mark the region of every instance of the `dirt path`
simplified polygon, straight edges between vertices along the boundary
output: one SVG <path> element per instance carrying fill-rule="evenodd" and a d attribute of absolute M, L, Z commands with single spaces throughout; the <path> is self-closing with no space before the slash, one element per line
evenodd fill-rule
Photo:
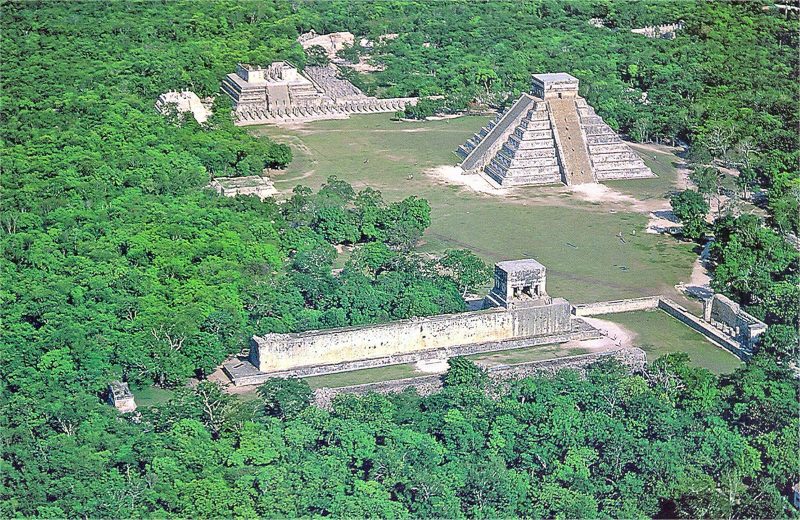
<path fill-rule="evenodd" d="M 708 241 L 703 250 L 695 262 L 688 283 L 681 283 L 675 286 L 678 291 L 687 297 L 702 300 L 709 298 L 714 294 L 711 288 L 710 263 L 709 257 L 712 241 Z"/>
<path fill-rule="evenodd" d="M 607 346 L 609 341 L 615 346 L 628 348 L 633 346 L 638 335 L 634 332 L 616 323 L 610 321 L 597 318 L 587 317 L 580 318 L 599 330 L 605 337 L 598 340 L 591 340 L 601 342 L 605 341 Z M 588 342 L 580 342 L 581 345 Z"/>

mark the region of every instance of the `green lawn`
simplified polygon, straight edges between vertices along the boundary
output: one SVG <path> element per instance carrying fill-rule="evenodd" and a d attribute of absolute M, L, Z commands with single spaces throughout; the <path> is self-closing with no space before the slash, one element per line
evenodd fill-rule
<path fill-rule="evenodd" d="M 415 371 L 413 364 L 403 364 L 344 372 L 305 378 L 311 388 L 320 388 L 324 387 L 335 388 L 346 386 L 393 380 L 424 375 L 423 373 Z"/>
<path fill-rule="evenodd" d="M 675 184 L 678 176 L 677 168 L 681 165 L 681 159 L 674 154 L 661 151 L 655 151 L 646 146 L 633 144 L 632 148 L 639 153 L 645 163 L 657 176 L 656 178 L 633 180 L 608 181 L 605 184 L 625 194 L 631 195 L 639 200 L 667 200 L 672 191 L 676 190 Z"/>
<path fill-rule="evenodd" d="M 305 379 L 312 388 L 330 387 L 334 388 L 346 386 L 428 375 L 415 369 L 413 364 L 404 364 L 359 370 L 306 378 Z M 532 347 L 496 352 L 481 353 L 467 356 L 468 359 L 487 365 L 517 364 L 519 363 L 543 360 L 588 353 L 590 349 L 574 348 L 566 349 L 561 345 L 543 345 Z"/>
<path fill-rule="evenodd" d="M 605 315 L 600 317 L 623 326 L 638 334 L 634 343 L 646 351 L 648 358 L 651 362 L 664 354 L 679 351 L 688 353 L 694 366 L 704 367 L 716 373 L 730 373 L 741 365 L 741 361 L 737 357 L 725 350 L 711 343 L 701 335 L 662 311 L 640 311 L 634 312 Z"/>
<path fill-rule="evenodd" d="M 590 349 L 577 347 L 567 348 L 559 344 L 545 345 L 495 352 L 483 353 L 467 356 L 468 360 L 479 361 L 486 365 L 493 365 L 516 364 L 544 360 L 590 353 Z"/>
<path fill-rule="evenodd" d="M 174 396 L 175 392 L 174 390 L 160 388 L 153 386 L 148 386 L 140 389 L 132 388 L 131 389 L 138 407 L 146 407 L 153 406 L 165 403 Z"/>
<path fill-rule="evenodd" d="M 295 159 L 288 169 L 275 176 L 277 189 L 287 191 L 300 182 L 317 189 L 332 173 L 360 188 L 370 186 L 381 191 L 390 202 L 413 194 L 426 198 L 432 206 L 432 226 L 425 235 L 419 249 L 425 252 L 440 252 L 449 248 L 468 248 L 490 262 L 506 259 L 535 257 L 549 268 L 549 292 L 577 303 L 674 292 L 673 285 L 689 277 L 696 256 L 690 244 L 681 243 L 670 237 L 645 234 L 647 214 L 634 212 L 621 203 L 612 206 L 578 201 L 562 188 L 524 188 L 507 197 L 477 193 L 465 187 L 446 183 L 424 171 L 432 167 L 458 164 L 453 150 L 487 121 L 486 117 L 472 117 L 430 122 L 392 122 L 386 114 L 356 116 L 347 120 L 319 121 L 291 130 L 270 126 L 252 127 L 254 134 L 268 135 L 292 146 Z M 657 179 L 614 183 L 613 188 L 643 200 L 666 197 L 676 175 L 672 163 L 678 160 L 674 155 L 660 153 L 655 161 L 645 156 L 661 176 Z M 624 243 L 615 236 L 620 232 L 626 237 Z"/>

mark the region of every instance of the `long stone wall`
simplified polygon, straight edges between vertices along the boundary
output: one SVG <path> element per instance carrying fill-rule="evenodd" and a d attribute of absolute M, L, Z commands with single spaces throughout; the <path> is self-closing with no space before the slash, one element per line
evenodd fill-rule
<path fill-rule="evenodd" d="M 389 355 L 384 357 L 346 361 L 334 364 L 307 366 L 285 371 L 268 373 L 260 372 L 249 360 L 238 358 L 223 364 L 223 370 L 236 386 L 247 386 L 261 384 L 272 377 L 308 377 L 401 364 L 411 364 L 422 360 L 447 359 L 457 356 L 466 356 L 474 354 L 516 349 L 594 339 L 602 337 L 601 332 L 579 319 L 572 319 L 571 330 L 559 333 L 535 336 L 512 340 L 462 345 L 436 349 Z"/>
<path fill-rule="evenodd" d="M 565 299 L 555 298 L 548 304 L 508 310 L 496 309 L 420 318 L 364 327 L 352 327 L 292 334 L 269 334 L 262 337 L 254 337 L 249 360 L 259 371 L 267 373 L 287 371 L 309 366 L 331 365 L 454 347 L 468 345 L 475 345 L 563 333 L 569 334 L 572 326 L 571 307 Z"/>
<path fill-rule="evenodd" d="M 530 362 L 512 365 L 501 365 L 487 368 L 491 381 L 497 385 L 501 385 L 507 381 L 544 373 L 551 374 L 566 368 L 584 370 L 588 365 L 604 359 L 617 359 L 634 370 L 642 370 L 646 363 L 646 353 L 638 348 L 620 348 L 613 350 L 547 360 Z M 370 393 L 388 394 L 401 392 L 411 387 L 421 395 L 429 395 L 438 391 L 443 387 L 443 375 L 431 375 L 335 388 L 320 388 L 314 392 L 314 403 L 319 407 L 330 409 L 333 400 L 337 395 L 346 394 L 364 395 Z"/>
<path fill-rule="evenodd" d="M 580 317 L 583 316 L 590 316 L 646 310 L 652 310 L 657 308 L 662 297 L 660 296 L 645 297 L 592 303 L 587 304 L 575 305 L 575 315 Z"/>

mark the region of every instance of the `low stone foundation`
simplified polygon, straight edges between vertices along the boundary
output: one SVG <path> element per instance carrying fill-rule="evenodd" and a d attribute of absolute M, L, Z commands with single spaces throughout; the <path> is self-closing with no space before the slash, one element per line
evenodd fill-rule
<path fill-rule="evenodd" d="M 588 365 L 606 359 L 616 359 L 626 365 L 633 371 L 641 371 L 646 363 L 646 353 L 638 348 L 620 348 L 608 351 L 511 365 L 503 365 L 486 368 L 493 383 L 501 385 L 511 380 L 542 374 L 553 374 L 563 369 L 576 369 L 583 372 Z M 443 375 L 424 376 L 335 388 L 319 388 L 314 393 L 314 404 L 322 408 L 330 409 L 334 398 L 341 394 L 364 395 L 370 393 L 378 393 L 382 394 L 399 393 L 412 387 L 419 395 L 430 395 L 442 389 L 443 383 Z"/>

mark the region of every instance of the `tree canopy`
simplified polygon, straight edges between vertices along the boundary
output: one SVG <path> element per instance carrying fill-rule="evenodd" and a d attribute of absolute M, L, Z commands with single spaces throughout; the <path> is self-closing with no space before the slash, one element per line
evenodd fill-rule
<path fill-rule="evenodd" d="M 268 517 L 780 517 L 794 515 L 785 497 L 797 479 L 798 386 L 788 366 L 797 353 L 798 259 L 782 235 L 797 228 L 797 26 L 759 4 L 692 2 L 325 2 L 169 1 L 165 2 L 6 2 L 0 5 L 0 121 L 0 361 L 0 517 Z M 466 251 L 450 251 L 440 258 L 415 253 L 414 247 L 430 223 L 430 207 L 423 198 L 392 200 L 332 177 L 316 192 L 300 185 L 283 203 L 251 197 L 224 198 L 204 188 L 214 177 L 249 175 L 284 166 L 292 160 L 290 148 L 233 126 L 225 97 L 216 97 L 213 117 L 204 125 L 156 113 L 154 102 L 161 92 L 189 88 L 202 97 L 218 93 L 220 79 L 240 61 L 263 65 L 279 59 L 306 65 L 297 34 L 313 27 L 319 32 L 345 29 L 376 42 L 371 57 L 386 70 L 354 79 L 369 92 L 384 95 L 445 95 L 444 101 L 422 103 L 419 116 L 440 106 L 458 110 L 473 102 L 501 106 L 528 87 L 529 73 L 566 70 L 582 80 L 583 93 L 613 127 L 643 140 L 686 140 L 697 158 L 749 167 L 767 192 L 768 227 L 753 217 L 722 218 L 714 225 L 715 286 L 770 323 L 760 355 L 737 372 L 721 378 L 689 366 L 684 355 L 670 355 L 635 375 L 614 364 L 516 381 L 508 389 L 493 386 L 486 373 L 463 358 L 452 359 L 444 391 L 422 398 L 412 393 L 338 397 L 329 411 L 314 406 L 306 381 L 271 381 L 250 401 L 229 394 L 205 378 L 227 355 L 241 351 L 250 335 L 362 324 L 465 310 L 463 295 L 484 285 L 489 272 L 483 261 Z M 103 402 L 110 380 L 175 389 L 172 399 L 124 417 Z M 685 20 L 676 40 L 651 40 L 628 33 L 631 26 Z M 605 18 L 606 29 L 587 25 L 591 17 Z"/>

